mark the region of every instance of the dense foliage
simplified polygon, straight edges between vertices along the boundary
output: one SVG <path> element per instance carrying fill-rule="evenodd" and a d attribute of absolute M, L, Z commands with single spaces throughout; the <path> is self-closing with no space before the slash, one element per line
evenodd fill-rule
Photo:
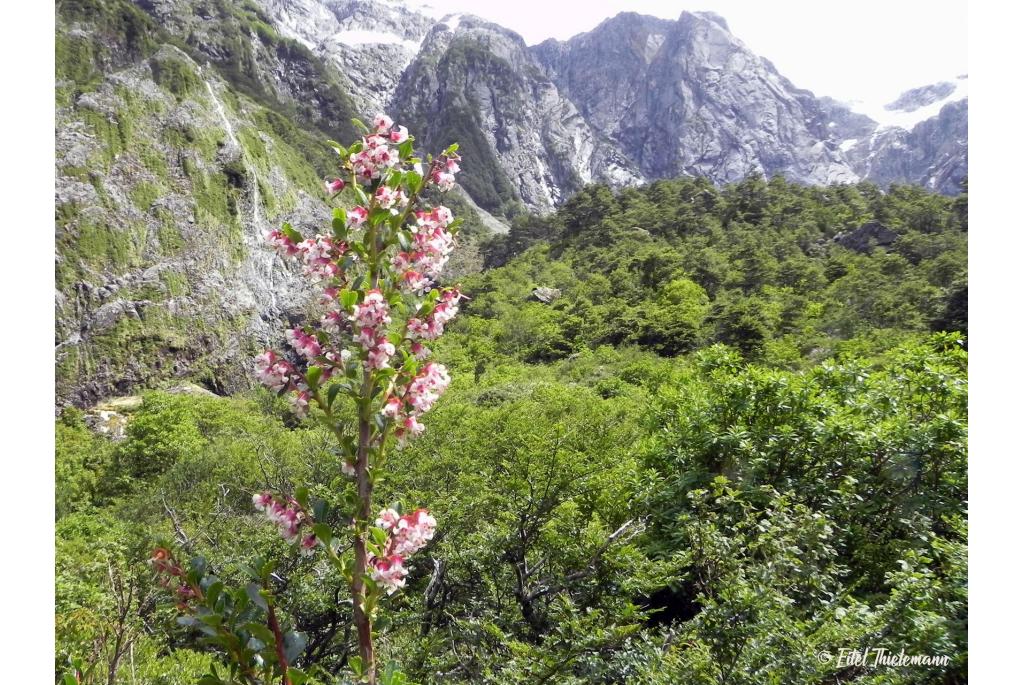
<path fill-rule="evenodd" d="M 914 188 L 859 186 L 810 188 L 754 179 L 718 191 L 701 180 L 679 179 L 619 192 L 589 187 L 551 217 L 519 217 L 510 234 L 488 245 L 489 270 L 462 282 L 469 301 L 433 354 L 451 370 L 452 386 L 432 411 L 429 432 L 391 459 L 393 475 L 377 484 L 380 502 L 402 498 L 429 508 L 440 523 L 377 630 L 381 664 L 395 660 L 413 683 L 721 683 L 961 683 L 966 676 L 966 198 L 943 198 Z M 330 497 L 337 487 L 332 436 L 315 422 L 296 422 L 283 400 L 256 390 L 230 399 L 149 392 L 118 443 L 92 433 L 73 410 L 57 421 L 57 673 L 75 663 L 87 683 L 194 683 L 209 667 L 211 653 L 185 647 L 187 632 L 152 592 L 149 545 L 162 537 L 208 557 L 225 584 L 242 585 L 255 549 L 270 549 L 287 592 L 283 607 L 307 640 L 294 661 L 316 682 L 337 683 L 357 652 L 345 579 L 321 558 L 297 557 L 252 508 L 251 492 L 312 483 L 311 496 Z M 841 661 L 844 651 L 878 649 L 944 658 L 945 663 L 873 666 Z"/>

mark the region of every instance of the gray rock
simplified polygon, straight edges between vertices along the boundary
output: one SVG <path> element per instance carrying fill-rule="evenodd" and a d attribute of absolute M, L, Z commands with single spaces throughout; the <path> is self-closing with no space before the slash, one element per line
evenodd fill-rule
<path fill-rule="evenodd" d="M 547 287 L 537 287 L 532 292 L 533 296 L 538 300 L 546 304 L 550 304 L 561 296 L 561 292 L 559 289 Z"/>
<path fill-rule="evenodd" d="M 832 240 L 838 244 L 846 248 L 862 253 L 869 253 L 876 247 L 886 247 L 898 241 L 899 235 L 877 221 L 869 221 L 855 229 L 837 234 Z"/>

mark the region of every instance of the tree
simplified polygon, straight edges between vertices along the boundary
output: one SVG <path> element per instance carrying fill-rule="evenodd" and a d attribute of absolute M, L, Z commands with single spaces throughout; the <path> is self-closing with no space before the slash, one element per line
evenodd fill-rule
<path fill-rule="evenodd" d="M 445 206 L 419 207 L 420 194 L 431 184 L 443 192 L 453 187 L 460 160 L 455 143 L 437 158 L 427 157 L 427 170 L 413 152 L 413 138 L 384 115 L 378 115 L 371 130 L 357 120 L 365 135 L 348 148 L 331 142 L 340 159 L 341 177 L 325 181 L 328 193 L 348 206 L 334 209 L 330 232 L 307 239 L 288 224 L 267 234 L 267 240 L 282 256 L 299 258 L 305 275 L 321 290 L 325 312 L 318 323 L 287 330 L 292 356 L 269 351 L 257 356 L 255 370 L 260 382 L 289 399 L 296 415 L 317 419 L 336 438 L 339 474 L 351 484 L 339 499 L 315 497 L 306 486 L 290 492 L 260 492 L 253 495 L 253 505 L 275 524 L 296 553 L 309 556 L 322 551 L 349 585 L 360 654 L 348 661 L 359 681 L 373 685 L 379 681 L 372 629 L 379 602 L 405 585 L 407 559 L 431 541 L 437 521 L 423 508 L 403 515 L 397 503 L 374 514 L 374 484 L 384 475 L 389 446 L 401 447 L 425 430 L 420 420 L 451 382 L 445 366 L 430 361 L 426 342 L 436 340 L 457 312 L 462 295 L 457 287 L 435 287 L 454 246 L 459 223 Z M 263 683 L 274 676 L 284 685 L 303 683 L 307 675 L 291 666 L 305 647 L 305 639 L 280 611 L 273 561 L 261 558 L 247 570 L 252 583 L 231 591 L 200 556 L 183 565 L 168 547 L 159 547 L 151 559 L 163 585 L 177 594 L 181 623 L 197 628 L 226 658 L 230 682 Z M 405 677 L 389 665 L 379 682 L 396 685 Z M 214 667 L 203 683 L 225 683 Z"/>

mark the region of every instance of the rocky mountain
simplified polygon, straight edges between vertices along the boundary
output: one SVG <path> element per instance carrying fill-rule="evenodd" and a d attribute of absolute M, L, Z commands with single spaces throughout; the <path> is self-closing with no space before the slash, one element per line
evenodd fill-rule
<path fill-rule="evenodd" d="M 284 221 L 313 229 L 326 213 L 320 182 L 333 166 L 322 141 L 355 137 L 351 118 L 385 110 L 412 130 L 424 149 L 439 149 L 457 140 L 464 154 L 463 187 L 447 199 L 481 231 L 503 229 L 501 219 L 525 210 L 548 212 L 589 182 L 619 187 L 682 174 L 706 176 L 718 183 L 776 173 L 806 183 L 913 181 L 951 193 L 966 171 L 966 103 L 940 86 L 900 98 L 898 115 L 921 118 L 911 128 L 887 127 L 838 103 L 797 88 L 731 34 L 724 19 L 708 13 L 684 13 L 674 22 L 625 12 L 568 41 L 529 46 L 512 31 L 470 15 L 444 16 L 394 0 L 58 0 L 56 30 L 55 274 L 57 403 L 85 405 L 180 375 L 198 379 L 217 392 L 246 386 L 248 358 L 281 330 L 281 322 L 301 319 L 306 305 L 298 277 L 260 244 L 263 231 Z"/>
<path fill-rule="evenodd" d="M 841 147 L 857 174 L 885 186 L 893 182 L 917 184 L 945 194 L 955 194 L 960 192 L 963 179 L 967 178 L 968 136 L 968 117 L 967 76 L 960 76 L 953 82 L 942 82 L 906 91 L 893 101 L 871 113 L 878 121 L 867 134 L 862 130 L 848 133 Z"/>
<path fill-rule="evenodd" d="M 861 179 L 920 183 L 955 194 L 966 159 L 957 146 L 937 145 L 925 130 L 910 136 L 922 110 L 957 95 L 961 87 L 947 82 L 915 89 L 893 102 L 890 111 L 906 115 L 892 126 L 889 117 L 872 117 L 794 86 L 766 60 L 752 53 L 717 14 L 684 12 L 674 21 L 624 12 L 571 39 L 528 46 L 516 33 L 471 15 L 439 16 L 428 7 L 390 0 L 260 0 L 278 32 L 299 41 L 345 76 L 350 94 L 363 112 L 378 108 L 414 125 L 426 143 L 438 147 L 458 139 L 467 149 L 467 191 L 483 209 L 501 215 L 521 210 L 547 211 L 587 183 L 602 182 L 619 187 L 677 175 L 701 175 L 723 184 L 751 174 L 774 175 L 812 184 L 855 182 Z M 940 136 L 951 121 L 924 127 Z"/>

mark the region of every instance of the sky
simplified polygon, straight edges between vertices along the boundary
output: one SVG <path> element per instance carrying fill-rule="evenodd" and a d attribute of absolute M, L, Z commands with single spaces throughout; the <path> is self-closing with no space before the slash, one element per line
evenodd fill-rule
<path fill-rule="evenodd" d="M 757 54 L 773 62 L 782 75 L 799 87 L 846 102 L 864 102 L 862 109 L 873 109 L 896 98 L 902 91 L 967 74 L 967 1 L 942 0 L 843 0 L 774 0 L 590 0 L 584 1 L 532 0 L 479 1 L 467 0 L 413 0 L 409 4 L 429 3 L 439 12 L 469 12 L 517 31 L 531 45 L 552 37 L 561 40 L 591 29 L 605 19 L 626 10 L 676 20 L 682 11 L 713 11 L 725 18 L 732 33 Z"/>

